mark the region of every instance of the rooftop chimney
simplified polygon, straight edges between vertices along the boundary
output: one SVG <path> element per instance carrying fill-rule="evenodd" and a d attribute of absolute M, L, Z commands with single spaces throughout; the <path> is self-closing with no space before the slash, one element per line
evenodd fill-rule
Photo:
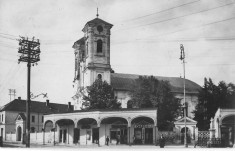
<path fill-rule="evenodd" d="M 72 109 L 71 108 L 71 102 L 68 102 L 68 110 Z"/>
<path fill-rule="evenodd" d="M 49 100 L 47 98 L 46 102 L 46 106 L 49 106 Z"/>
<path fill-rule="evenodd" d="M 18 97 L 18 100 L 21 100 L 21 97 Z"/>

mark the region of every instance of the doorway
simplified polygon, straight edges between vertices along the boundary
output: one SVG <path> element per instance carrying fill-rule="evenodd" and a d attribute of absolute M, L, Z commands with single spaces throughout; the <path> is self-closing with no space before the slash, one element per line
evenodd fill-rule
<path fill-rule="evenodd" d="M 92 143 L 98 144 L 99 142 L 99 128 L 93 128 L 92 131 Z"/>
<path fill-rule="evenodd" d="M 21 141 L 22 135 L 22 128 L 19 126 L 17 129 L 17 141 Z"/>
<path fill-rule="evenodd" d="M 65 128 L 63 131 L 63 143 L 66 143 L 67 137 L 67 130 Z"/>
<path fill-rule="evenodd" d="M 74 144 L 77 144 L 79 142 L 80 138 L 80 129 L 76 128 L 74 130 Z"/>
<path fill-rule="evenodd" d="M 153 144 L 153 128 L 145 128 L 145 144 Z"/>
<path fill-rule="evenodd" d="M 62 143 L 62 130 L 60 130 L 59 135 L 59 143 Z"/>
<path fill-rule="evenodd" d="M 134 144 L 142 144 L 142 137 L 143 139 L 142 134 L 142 128 L 135 128 L 134 131 L 134 136 L 135 140 L 134 138 Z"/>

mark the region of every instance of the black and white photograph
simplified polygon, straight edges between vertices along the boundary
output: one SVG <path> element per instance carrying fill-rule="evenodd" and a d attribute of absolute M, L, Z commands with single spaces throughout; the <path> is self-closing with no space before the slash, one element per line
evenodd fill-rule
<path fill-rule="evenodd" d="M 7 149 L 25 149 L 29 148 L 38 149 L 96 149 L 131 150 L 180 149 L 235 148 L 235 0 L 91 0 L 0 0 L 0 144 L 0 148 Z"/>

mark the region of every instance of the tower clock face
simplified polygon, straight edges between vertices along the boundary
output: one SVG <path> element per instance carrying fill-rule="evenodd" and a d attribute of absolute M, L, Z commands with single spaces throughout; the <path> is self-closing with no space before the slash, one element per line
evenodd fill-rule
<path fill-rule="evenodd" d="M 97 26 L 97 28 L 98 32 L 102 32 L 103 31 L 103 27 L 101 25 Z"/>

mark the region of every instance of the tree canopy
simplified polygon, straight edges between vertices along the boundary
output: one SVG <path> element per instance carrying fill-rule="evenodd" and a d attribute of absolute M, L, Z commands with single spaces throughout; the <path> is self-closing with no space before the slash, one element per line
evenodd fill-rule
<path fill-rule="evenodd" d="M 151 108 L 156 107 L 158 112 L 157 118 L 158 116 L 157 122 L 159 130 L 168 130 L 172 127 L 174 119 L 179 116 L 181 104 L 179 99 L 175 98 L 171 92 L 171 88 L 169 82 L 167 81 L 160 81 L 154 77 L 152 76 L 149 77 L 145 76 L 140 76 L 133 84 L 131 92 L 131 106 L 134 108 Z"/>
<path fill-rule="evenodd" d="M 205 77 L 204 81 L 204 85 L 198 96 L 198 103 L 194 110 L 195 117 L 194 119 L 198 122 L 197 127 L 201 130 L 208 130 L 210 127 L 210 119 L 213 118 L 218 108 L 235 108 L 235 85 L 231 83 L 227 84 L 223 81 L 220 81 L 216 86 L 211 79 L 207 80 Z"/>
<path fill-rule="evenodd" d="M 87 89 L 88 95 L 83 97 L 85 109 L 87 110 L 92 109 L 116 109 L 120 108 L 121 104 L 121 103 L 117 101 L 117 99 L 114 94 L 113 88 L 105 81 L 100 80 L 102 79 L 97 79 L 91 86 L 87 87 Z"/>

